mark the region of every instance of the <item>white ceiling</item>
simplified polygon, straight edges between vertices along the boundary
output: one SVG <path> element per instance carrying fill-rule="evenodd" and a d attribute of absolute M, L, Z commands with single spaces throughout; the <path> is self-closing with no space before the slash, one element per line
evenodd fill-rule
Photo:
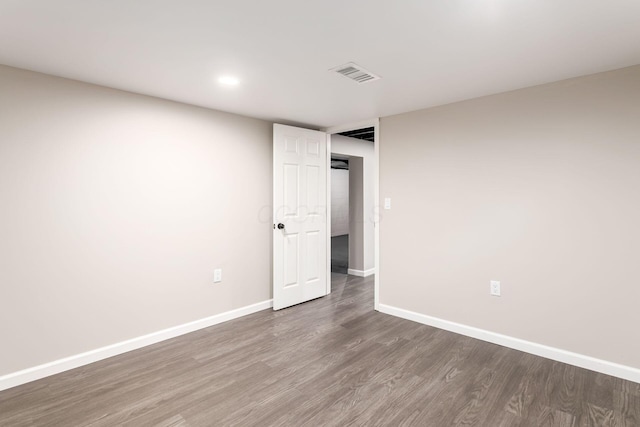
<path fill-rule="evenodd" d="M 640 0 L 270 0 L 135 0 L 0 0 L 0 63 L 140 93 L 274 121 L 320 127 L 331 126 L 428 107 L 640 63 Z M 380 81 L 359 85 L 327 69 L 352 61 L 383 77 Z M 224 73 L 239 76 L 241 84 L 235 89 L 221 87 L 216 79 Z"/>

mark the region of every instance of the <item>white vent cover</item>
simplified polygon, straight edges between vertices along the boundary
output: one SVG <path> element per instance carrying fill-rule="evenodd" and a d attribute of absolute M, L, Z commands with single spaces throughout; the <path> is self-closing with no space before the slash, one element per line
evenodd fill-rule
<path fill-rule="evenodd" d="M 354 63 L 349 63 L 333 68 L 329 70 L 337 73 L 343 76 L 355 81 L 360 84 L 365 83 L 371 82 L 380 79 L 380 77 L 366 70 L 358 65 Z"/>

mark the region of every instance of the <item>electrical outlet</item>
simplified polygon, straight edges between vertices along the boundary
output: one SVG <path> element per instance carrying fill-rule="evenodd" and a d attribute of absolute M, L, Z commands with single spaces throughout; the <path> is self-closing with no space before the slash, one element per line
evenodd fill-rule
<path fill-rule="evenodd" d="M 501 286 L 499 281 L 492 281 L 494 280 L 490 281 L 490 294 L 493 296 L 501 296 Z"/>
<path fill-rule="evenodd" d="M 384 199 L 384 209 L 386 210 L 390 210 L 391 208 L 391 198 L 387 198 L 389 197 L 385 198 Z"/>
<path fill-rule="evenodd" d="M 218 283 L 222 281 L 222 269 L 215 269 L 214 272 L 214 283 Z"/>

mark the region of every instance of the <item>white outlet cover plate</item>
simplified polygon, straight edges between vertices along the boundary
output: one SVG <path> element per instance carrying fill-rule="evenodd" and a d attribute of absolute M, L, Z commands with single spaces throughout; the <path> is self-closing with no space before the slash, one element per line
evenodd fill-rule
<path fill-rule="evenodd" d="M 490 281 L 490 291 L 491 295 L 496 296 L 500 296 L 501 294 L 501 289 L 500 282 L 498 281 Z"/>

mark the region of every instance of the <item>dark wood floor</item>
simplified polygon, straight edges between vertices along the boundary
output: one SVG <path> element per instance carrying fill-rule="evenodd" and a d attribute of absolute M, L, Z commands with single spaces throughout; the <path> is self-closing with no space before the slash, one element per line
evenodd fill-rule
<path fill-rule="evenodd" d="M 359 425 L 420 426 L 640 426 L 640 385 L 378 313 L 372 310 L 373 280 L 335 274 L 334 292 L 328 297 L 277 312 L 267 310 L 0 393 L 0 425 L 103 426 L 125 425 L 140 426 L 284 425 L 289 426 Z"/>

